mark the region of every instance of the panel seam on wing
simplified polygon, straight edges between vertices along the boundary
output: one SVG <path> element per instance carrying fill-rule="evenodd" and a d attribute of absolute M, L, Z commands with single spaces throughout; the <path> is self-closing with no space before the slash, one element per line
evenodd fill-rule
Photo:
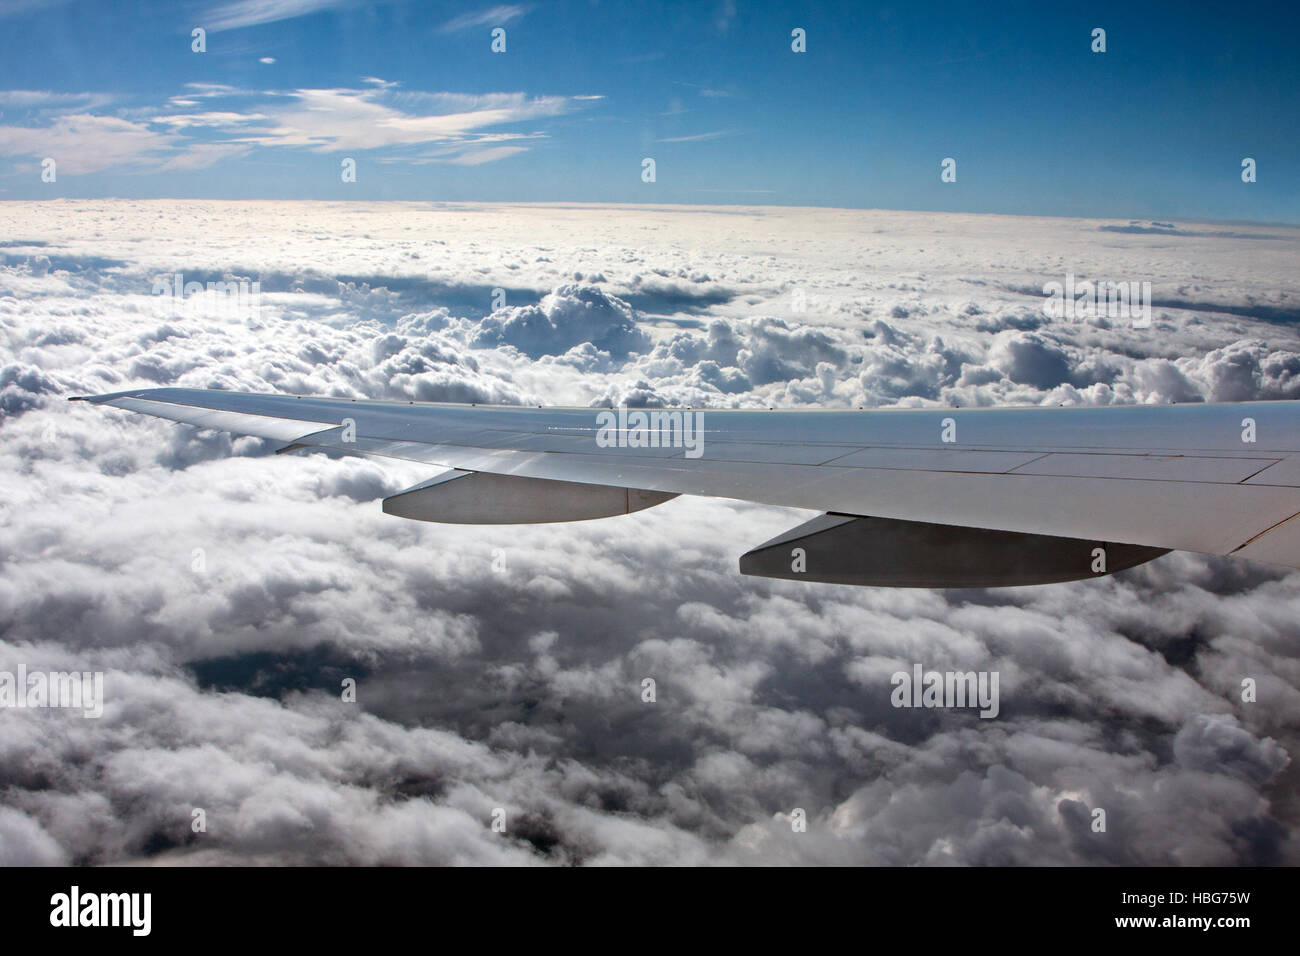
<path fill-rule="evenodd" d="M 1300 511 L 1295 513 L 1279 521 L 1253 536 L 1232 550 L 1229 555 L 1241 550 L 1299 515 Z"/>

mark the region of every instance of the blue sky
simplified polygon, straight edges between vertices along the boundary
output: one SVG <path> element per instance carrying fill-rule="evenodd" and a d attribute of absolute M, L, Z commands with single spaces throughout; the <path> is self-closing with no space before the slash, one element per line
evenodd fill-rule
<path fill-rule="evenodd" d="M 1050 215 L 1300 222 L 1300 70 L 1294 50 L 1300 15 L 1293 4 L 923 3 L 876 4 L 547 2 L 485 5 L 315 0 L 101 3 L 0 0 L 0 198 L 107 197 L 764 203 Z M 340 182 L 342 158 L 357 160 L 357 182 Z M 1241 182 L 1242 158 L 1256 159 L 1258 182 Z M 957 160 L 957 182 L 939 181 L 944 157 Z M 791 52 L 791 29 L 807 31 L 807 53 Z M 192 28 L 205 27 L 207 52 L 191 52 Z M 489 49 L 494 26 L 506 29 L 506 53 Z M 1091 52 L 1093 27 L 1106 29 L 1107 52 Z M 57 160 L 57 182 L 41 182 L 43 158 Z M 641 182 L 644 157 L 656 161 L 656 183 Z"/>

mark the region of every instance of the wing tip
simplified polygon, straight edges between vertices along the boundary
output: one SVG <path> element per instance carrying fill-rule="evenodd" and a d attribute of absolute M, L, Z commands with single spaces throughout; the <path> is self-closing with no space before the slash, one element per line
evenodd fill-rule
<path fill-rule="evenodd" d="M 131 397 L 140 398 L 166 391 L 166 389 L 152 388 L 136 388 L 115 392 L 91 395 L 69 396 L 68 401 L 88 402 L 94 404 L 102 404 L 111 402 L 116 399 Z"/>

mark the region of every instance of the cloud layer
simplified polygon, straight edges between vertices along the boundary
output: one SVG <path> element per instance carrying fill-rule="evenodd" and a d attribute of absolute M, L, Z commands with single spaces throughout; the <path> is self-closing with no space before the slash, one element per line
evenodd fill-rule
<path fill-rule="evenodd" d="M 0 862 L 657 863 L 1297 863 L 1294 751 L 1300 726 L 1300 574 L 1180 553 L 1102 581 L 990 592 L 856 589 L 740 578 L 736 556 L 807 515 L 719 501 L 680 499 L 637 515 L 578 525 L 495 528 L 426 525 L 383 516 L 376 500 L 429 475 L 401 462 L 271 455 L 272 445 L 63 401 L 70 394 L 169 384 L 373 398 L 596 405 L 809 406 L 1187 401 L 1298 397 L 1300 342 L 1282 315 L 1296 298 L 1295 237 L 1274 227 L 1265 238 L 1104 232 L 1105 223 L 840 211 L 254 203 L 57 202 L 1 205 L 0 318 L 0 668 L 104 670 L 106 710 L 99 721 L 39 710 L 0 710 Z M 1154 283 L 1153 326 L 1047 319 L 1039 289 L 1066 274 Z M 892 708 L 890 674 L 912 667 L 1000 672 L 1001 714 Z M 188 281 L 258 280 L 258 300 L 205 292 L 180 300 L 153 292 L 179 273 Z M 1258 702 L 1241 702 L 1242 678 L 1257 681 Z M 357 702 L 340 700 L 343 679 L 357 680 Z M 794 809 L 807 812 L 807 833 L 791 830 Z M 207 832 L 191 831 L 194 809 L 206 812 Z"/>

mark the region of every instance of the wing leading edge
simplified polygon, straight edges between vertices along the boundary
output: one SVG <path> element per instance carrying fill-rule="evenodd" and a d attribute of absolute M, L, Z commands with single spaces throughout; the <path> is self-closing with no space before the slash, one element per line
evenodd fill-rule
<path fill-rule="evenodd" d="M 1300 568 L 1300 402 L 1262 402 L 1213 405 L 782 411 L 744 410 L 622 410 L 408 403 L 163 388 L 87 397 L 84 401 L 286 443 L 282 450 L 324 450 L 421 462 L 452 471 L 384 502 L 388 512 L 424 520 L 480 523 L 571 520 L 627 513 L 684 494 L 721 497 L 827 512 L 825 527 L 801 527 L 747 554 L 741 564 L 746 573 L 811 580 L 903 586 L 988 586 L 1065 580 L 1113 572 L 1175 549 L 1242 557 Z"/>

